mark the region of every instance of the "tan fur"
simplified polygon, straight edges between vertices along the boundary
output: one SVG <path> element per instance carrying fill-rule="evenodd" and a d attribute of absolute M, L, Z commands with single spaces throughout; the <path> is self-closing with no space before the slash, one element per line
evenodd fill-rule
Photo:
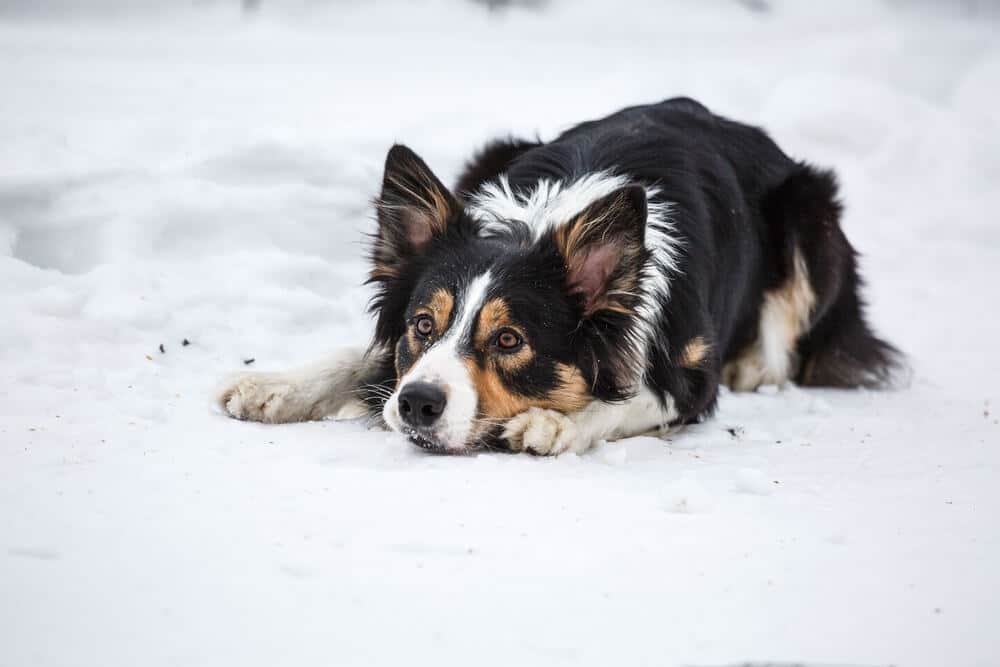
<path fill-rule="evenodd" d="M 710 347 L 703 337 L 699 336 L 690 340 L 682 350 L 677 362 L 680 367 L 690 369 L 698 367 L 705 359 L 710 351 Z"/>
<path fill-rule="evenodd" d="M 498 367 L 508 374 L 515 374 L 528 366 L 534 357 L 534 353 L 530 346 L 524 344 L 516 353 L 502 353 L 495 356 L 494 360 Z"/>
<path fill-rule="evenodd" d="M 784 384 L 795 374 L 798 361 L 795 349 L 799 337 L 807 331 L 815 304 L 815 295 L 808 276 L 808 269 L 800 251 L 796 249 L 793 260 L 793 272 L 788 281 L 778 289 L 765 293 L 759 317 L 759 332 L 755 341 L 723 368 L 722 381 L 735 391 L 751 391 L 764 384 Z"/>
<path fill-rule="evenodd" d="M 592 400 L 582 375 L 578 369 L 569 365 L 557 364 L 557 371 L 560 381 L 559 385 L 544 397 L 528 397 L 511 392 L 504 384 L 492 363 L 488 361 L 485 368 L 481 368 L 474 360 L 468 359 L 466 364 L 478 394 L 480 415 L 488 420 L 507 419 L 523 412 L 532 407 L 556 410 L 567 413 L 581 409 Z"/>
<path fill-rule="evenodd" d="M 560 382 L 559 386 L 549 395 L 549 407 L 567 413 L 573 412 L 581 409 L 593 400 L 586 382 L 579 368 L 572 365 L 557 363 L 557 372 Z"/>
<path fill-rule="evenodd" d="M 466 364 L 478 395 L 479 407 L 479 414 L 488 419 L 502 419 L 509 418 L 526 410 L 531 404 L 527 398 L 516 394 L 508 390 L 494 369 L 488 362 L 486 368 L 482 368 L 472 359 L 467 359 Z"/>
<path fill-rule="evenodd" d="M 527 409 L 530 405 L 525 398 L 509 391 L 504 385 L 497 372 L 497 368 L 510 373 L 520 370 L 530 363 L 535 354 L 526 342 L 515 354 L 487 354 L 487 367 L 482 369 L 472 358 L 466 362 L 479 397 L 479 411 L 485 417 L 491 419 L 508 418 Z M 473 339 L 477 349 L 486 350 L 491 343 L 496 331 L 503 327 L 509 327 L 513 324 L 507 304 L 502 298 L 494 298 L 484 304 L 480 311 Z"/>
<path fill-rule="evenodd" d="M 586 211 L 568 224 L 561 227 L 556 230 L 554 237 L 556 244 L 564 258 L 570 259 L 578 254 L 583 246 L 583 241 L 586 237 L 586 231 L 598 220 L 592 219 L 587 219 Z"/>
<path fill-rule="evenodd" d="M 494 337 L 499 329 L 504 328 L 511 329 L 524 339 L 525 335 L 520 326 L 513 320 L 506 302 L 501 298 L 494 298 L 487 302 L 483 307 L 480 312 L 474 337 L 474 342 L 477 348 L 485 351 L 492 342 Z M 493 359 L 499 368 L 509 374 L 515 373 L 526 367 L 533 360 L 534 352 L 526 342 L 517 352 L 493 355 Z"/>
<path fill-rule="evenodd" d="M 488 344 L 495 331 L 503 327 L 509 327 L 518 330 L 513 324 L 507 304 L 502 298 L 494 298 L 485 303 L 480 311 L 474 338 L 475 345 L 481 349 Z"/>
<path fill-rule="evenodd" d="M 435 322 L 435 332 L 437 336 L 441 336 L 449 326 L 452 311 L 454 307 L 454 296 L 447 290 L 443 288 L 438 288 L 432 295 L 430 300 L 427 305 L 427 309 Z"/>
<path fill-rule="evenodd" d="M 582 374 L 574 365 L 556 364 L 558 383 L 546 396 L 526 397 L 510 390 L 502 379 L 501 374 L 515 374 L 529 365 L 534 358 L 535 352 L 527 341 L 514 353 L 501 353 L 491 349 L 496 332 L 502 328 L 509 328 L 524 336 L 523 330 L 512 317 L 508 304 L 501 298 L 495 298 L 486 302 L 480 310 L 473 335 L 474 345 L 485 353 L 485 366 L 481 368 L 474 357 L 464 361 L 478 396 L 479 421 L 473 428 L 479 435 L 501 420 L 508 419 L 533 407 L 555 410 L 568 413 L 580 410 L 591 402 L 592 398 Z M 437 289 L 427 303 L 417 308 L 416 313 L 429 315 L 435 319 L 435 336 L 445 335 L 454 306 L 454 296 L 446 289 Z M 415 361 L 424 353 L 424 346 L 410 326 L 403 339 Z M 397 377 L 404 375 L 398 365 L 397 356 Z"/>

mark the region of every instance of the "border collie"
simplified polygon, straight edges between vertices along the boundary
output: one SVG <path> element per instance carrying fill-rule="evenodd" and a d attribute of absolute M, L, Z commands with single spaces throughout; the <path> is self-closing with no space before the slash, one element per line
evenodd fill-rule
<path fill-rule="evenodd" d="M 446 188 L 414 151 L 397 144 L 388 152 L 370 254 L 375 328 L 372 344 L 309 367 L 283 373 L 241 375 L 230 380 L 217 399 L 223 410 L 235 418 L 266 422 L 288 422 L 366 413 L 425 449 L 446 452 L 500 448 L 546 455 L 582 451 L 595 442 L 668 429 L 703 419 L 715 410 L 720 383 L 740 392 L 790 381 L 806 386 L 869 387 L 885 385 L 903 361 L 896 349 L 873 334 L 865 319 L 856 254 L 839 226 L 841 211 L 834 174 L 787 157 L 762 130 L 719 117 L 692 99 L 676 98 L 652 105 L 631 107 L 599 120 L 579 124 L 549 143 L 509 139 L 491 142 L 470 161 L 453 191 Z"/>

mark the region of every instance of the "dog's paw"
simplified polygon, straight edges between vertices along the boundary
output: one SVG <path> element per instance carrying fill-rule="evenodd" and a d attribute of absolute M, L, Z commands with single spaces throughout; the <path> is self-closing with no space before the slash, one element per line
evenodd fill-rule
<path fill-rule="evenodd" d="M 222 410 L 231 417 L 242 420 L 270 423 L 283 423 L 309 420 L 311 405 L 304 403 L 293 385 L 279 377 L 262 374 L 248 374 L 234 378 L 218 393 L 217 402 Z"/>
<path fill-rule="evenodd" d="M 581 452 L 590 445 L 582 437 L 573 420 L 565 414 L 555 411 L 533 407 L 514 417 L 507 423 L 503 435 L 515 451 L 527 451 L 542 455 L 556 455 L 568 452 Z"/>

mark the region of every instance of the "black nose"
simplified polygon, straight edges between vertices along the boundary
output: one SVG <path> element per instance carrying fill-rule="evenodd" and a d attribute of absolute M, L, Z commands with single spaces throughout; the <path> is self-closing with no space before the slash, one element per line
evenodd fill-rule
<path fill-rule="evenodd" d="M 437 421 L 443 412 L 447 401 L 445 394 L 438 386 L 425 382 L 409 383 L 400 393 L 398 400 L 400 414 L 404 422 L 415 427 L 429 427 Z"/>

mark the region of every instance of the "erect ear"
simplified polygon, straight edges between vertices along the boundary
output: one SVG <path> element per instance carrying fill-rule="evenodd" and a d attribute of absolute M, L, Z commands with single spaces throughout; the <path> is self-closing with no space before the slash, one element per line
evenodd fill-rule
<path fill-rule="evenodd" d="M 387 155 L 381 193 L 375 202 L 378 221 L 378 230 L 374 241 L 372 279 L 379 280 L 397 277 L 401 263 L 409 257 L 420 254 L 431 238 L 444 233 L 449 222 L 460 209 L 460 205 L 419 156 L 403 145 L 394 145 Z"/>
<path fill-rule="evenodd" d="M 639 185 L 621 188 L 594 202 L 567 223 L 556 229 L 553 238 L 564 259 L 567 272 L 567 287 L 570 292 L 580 296 L 586 317 L 606 309 L 631 315 L 639 303 L 639 282 L 647 254 L 644 244 L 647 210 L 645 190 Z"/>

